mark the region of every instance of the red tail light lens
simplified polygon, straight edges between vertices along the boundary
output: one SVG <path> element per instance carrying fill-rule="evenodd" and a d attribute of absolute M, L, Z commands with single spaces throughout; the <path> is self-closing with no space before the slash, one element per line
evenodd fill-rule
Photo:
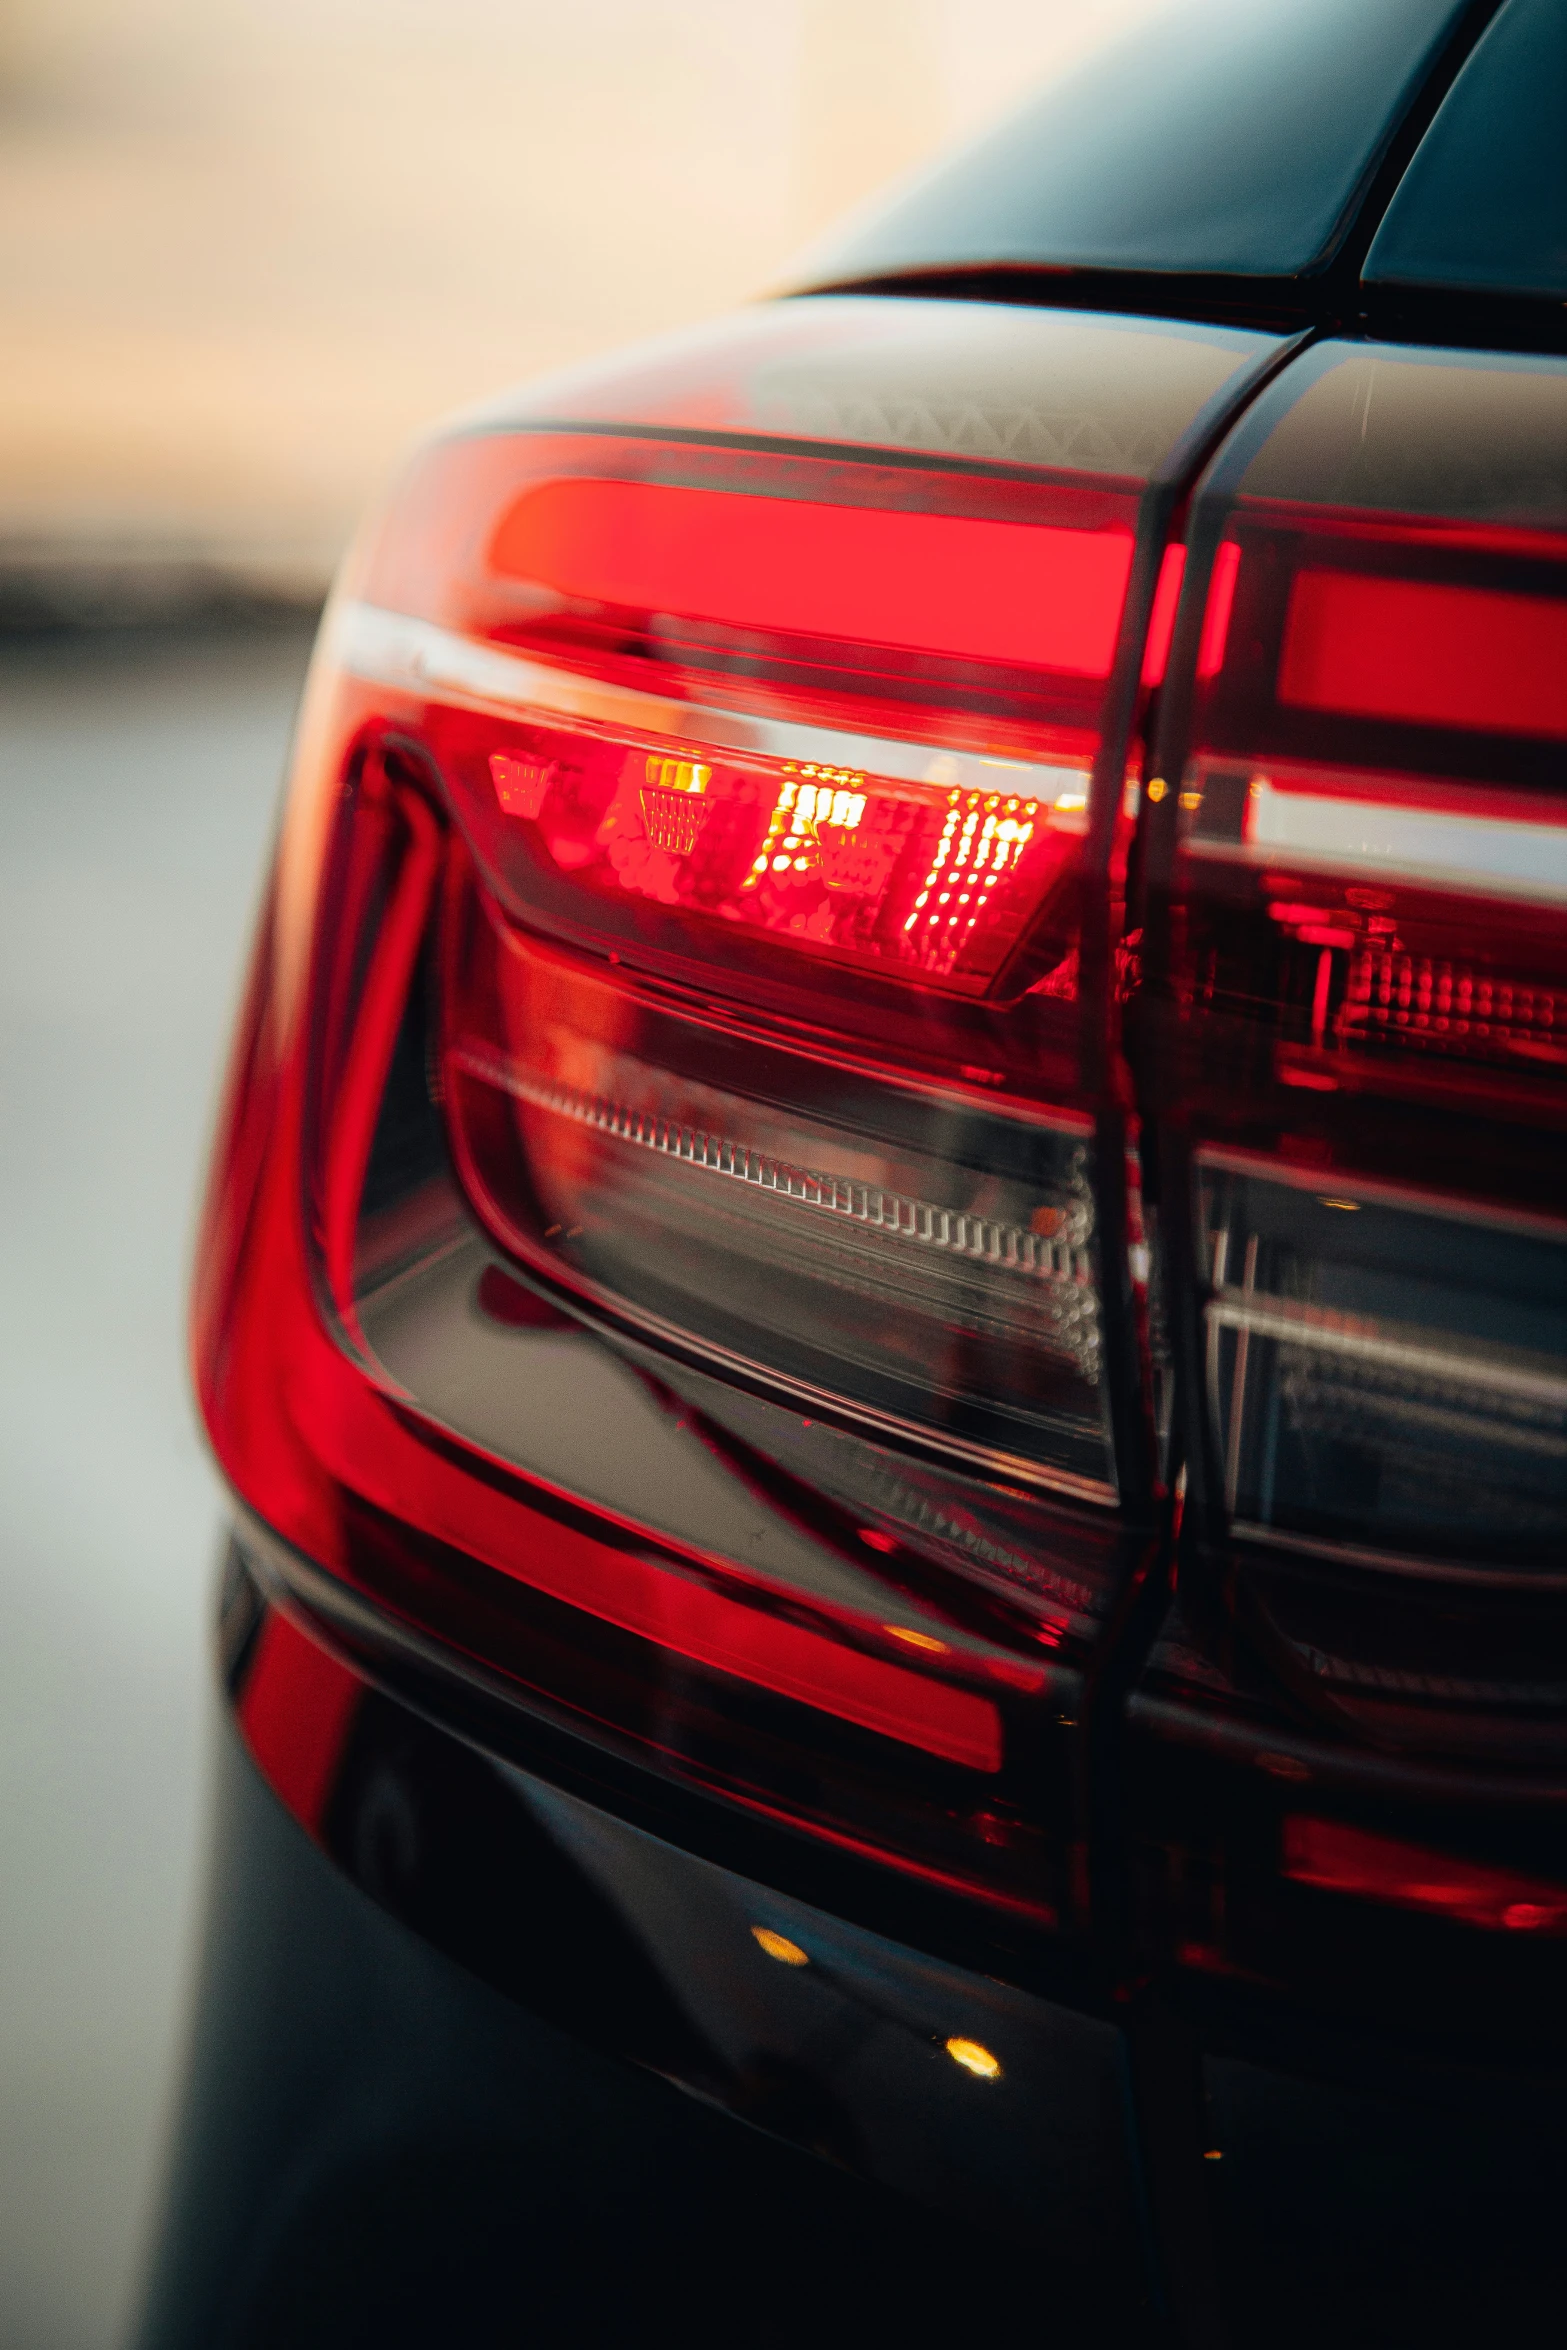
<path fill-rule="evenodd" d="M 1413 580 L 1307 566 L 1295 575 L 1286 616 L 1277 687 L 1281 705 L 1485 734 L 1518 734 L 1550 739 L 1567 735 L 1567 603 L 1560 596 L 1462 584 L 1453 580 Z"/>
<path fill-rule="evenodd" d="M 606 434 L 586 444 L 548 433 L 496 442 L 473 538 L 482 566 L 458 584 L 489 642 L 385 612 L 371 600 L 397 561 L 382 548 L 334 636 L 343 667 L 384 685 L 420 682 L 419 736 L 477 859 L 482 884 L 450 909 L 442 1068 L 453 1141 L 468 1190 L 505 1246 L 658 1336 L 677 1335 L 818 1408 L 860 1406 L 876 1426 L 944 1432 L 951 1448 L 1108 1500 L 1117 1487 L 1101 1361 L 1091 1113 L 1079 1071 L 1081 930 L 1088 876 L 1127 827 L 1119 782 L 1095 773 L 1103 705 L 1129 577 L 1136 502 L 1122 493 L 784 454 L 761 456 Z M 857 1082 L 777 1032 L 781 985 L 820 1035 L 853 1040 Z M 641 967 L 653 997 L 620 974 L 542 952 L 539 931 Z M 721 980 L 732 1012 L 681 1017 L 656 990 Z M 431 457 L 413 503 L 441 504 L 440 477 L 473 472 L 461 441 Z M 967 1021 L 945 1004 L 962 997 L 1022 1005 Z M 1111 804 L 1091 846 L 1094 789 Z"/>
<path fill-rule="evenodd" d="M 1040 1922 L 1069 1914 L 1077 1823 L 1069 1747 L 1088 1654 L 1146 1538 L 1114 1513 L 1150 1481 L 1136 1377 L 1125 1090 L 1106 1046 L 1140 697 L 1160 670 L 1180 572 L 1161 544 L 1181 441 L 1268 350 L 1261 338 L 937 304 L 796 303 L 647 364 L 547 389 L 530 413 L 483 420 L 423 455 L 356 556 L 324 634 L 203 1249 L 196 1333 L 202 1401 L 223 1465 L 258 1526 L 453 1665 L 584 1739 Z M 1116 421 L 1085 463 L 1078 404 Z"/>
<path fill-rule="evenodd" d="M 598 607 L 786 637 L 897 647 L 908 653 L 1108 677 L 1131 566 L 1131 529 L 1060 528 L 985 515 L 896 509 L 674 484 L 572 476 L 525 489 L 500 519 L 488 550 L 494 573 L 580 608 Z"/>

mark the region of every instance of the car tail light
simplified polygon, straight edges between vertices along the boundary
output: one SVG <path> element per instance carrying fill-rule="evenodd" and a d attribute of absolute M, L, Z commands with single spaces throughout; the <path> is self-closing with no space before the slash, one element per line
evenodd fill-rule
<path fill-rule="evenodd" d="M 545 389 L 529 411 L 479 418 L 420 455 L 356 553 L 324 626 L 203 1239 L 196 1314 L 197 1380 L 215 1446 L 262 1549 L 352 1639 L 380 1631 L 579 1739 L 1036 1922 L 1063 1921 L 1083 1896 L 1073 1731 L 1091 1649 L 1144 1549 L 1153 1466 L 1138 1351 L 1136 1161 L 1110 1006 L 1143 708 L 1167 651 L 1182 554 L 1163 545 L 1183 449 L 1273 347 L 1255 336 L 933 304 L 829 301 L 785 305 L 658 357 Z M 1108 418 L 1093 460 L 1072 459 L 1090 414 Z"/>
<path fill-rule="evenodd" d="M 1289 464 L 1305 475 L 1303 419 L 1357 366 L 1384 401 L 1430 399 L 1434 367 L 1338 358 L 1232 494 L 1208 493 L 1215 543 L 1202 644 L 1209 669 L 1161 817 L 1169 1040 L 1177 1056 L 1162 1099 L 1190 1166 L 1203 1502 L 1210 1526 L 1354 1549 L 1430 1574 L 1558 1576 L 1567 1539 L 1567 1228 L 1559 1176 L 1567 1059 L 1567 803 L 1560 781 L 1567 726 L 1567 535 L 1498 519 L 1328 505 L 1283 493 Z"/>
<path fill-rule="evenodd" d="M 1513 1933 L 1479 1947 L 1473 1931 L 1558 1901 L 1559 1831 L 1537 1775 L 1559 1773 L 1567 1666 L 1567 1224 L 1561 1180 L 1567 1073 L 1566 526 L 1549 452 L 1559 444 L 1560 365 L 1328 345 L 1300 360 L 1241 424 L 1202 486 L 1148 818 L 1143 1073 L 1157 1141 L 1159 1222 L 1189 1471 L 1180 1603 L 1132 1702 L 1151 1934 L 1191 1964 L 1432 2025 L 1461 1977 L 1476 2030 L 1556 2031 Z M 1451 1930 L 1414 1990 L 1413 1958 L 1441 1918 Z M 1316 1818 L 1317 1790 L 1356 1819 Z M 1493 1870 L 1442 1853 L 1495 1850 Z"/>

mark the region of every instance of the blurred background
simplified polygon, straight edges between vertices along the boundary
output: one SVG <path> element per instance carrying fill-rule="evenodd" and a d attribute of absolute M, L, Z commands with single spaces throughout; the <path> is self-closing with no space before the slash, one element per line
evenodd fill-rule
<path fill-rule="evenodd" d="M 155 2195 L 197 1923 L 209 1575 L 221 1505 L 185 1397 L 182 1330 L 186 1257 L 207 1122 L 314 614 L 356 512 L 423 421 L 515 379 L 749 298 L 825 223 L 1154 6 L 1154 0 L 29 0 L 25 0 L 0 0 L 0 1562 L 0 2342 L 6 2350 L 107 2350 L 123 2341 Z"/>

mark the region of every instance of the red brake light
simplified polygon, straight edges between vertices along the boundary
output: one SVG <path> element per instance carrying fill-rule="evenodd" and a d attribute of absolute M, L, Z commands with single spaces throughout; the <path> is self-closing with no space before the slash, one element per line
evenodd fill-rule
<path fill-rule="evenodd" d="M 501 847 L 517 865 L 530 849 L 575 887 L 690 913 L 771 937 L 789 949 L 869 964 L 978 993 L 994 981 L 1031 920 L 1077 878 L 1088 824 L 1089 772 L 1086 766 L 935 753 L 907 762 L 873 738 L 798 728 L 792 757 L 708 742 L 696 715 L 675 709 L 672 735 L 652 732 L 647 708 L 614 733 L 538 722 L 512 731 L 443 721 L 440 745 L 457 777 L 478 781 L 485 763 L 500 811 L 533 830 Z"/>
<path fill-rule="evenodd" d="M 1179 603 L 1186 553 L 1184 546 L 1171 544 L 1165 548 L 1150 615 L 1141 682 L 1150 687 L 1162 683 L 1165 676 Z"/>
<path fill-rule="evenodd" d="M 1308 708 L 1460 730 L 1557 738 L 1567 735 L 1567 597 L 1304 567 L 1292 584 L 1278 677 L 1279 702 Z"/>
<path fill-rule="evenodd" d="M 412 517 L 463 499 L 479 508 L 455 576 L 388 611 L 410 564 L 390 532 L 372 552 L 335 629 L 338 660 L 359 675 L 424 691 L 431 745 L 482 860 L 514 914 L 613 934 L 640 958 L 677 955 L 748 971 L 739 936 L 763 932 L 790 957 L 828 958 L 976 993 L 1025 988 L 1054 968 L 1057 996 L 1069 999 L 1093 801 L 1104 840 L 1123 825 L 1121 779 L 1101 772 L 1102 717 L 1129 581 L 1137 500 L 1118 487 L 994 478 L 983 471 L 751 451 L 644 436 L 533 432 L 496 438 L 481 469 L 462 440 L 432 451 L 407 493 Z M 1031 960 L 1011 968 L 1028 930 L 1039 939 Z"/>
<path fill-rule="evenodd" d="M 563 598 L 783 634 L 826 637 L 987 662 L 1008 662 L 1102 678 L 1108 675 L 1131 565 L 1132 531 L 1050 528 L 974 516 L 902 512 L 636 481 L 577 478 L 546 482 L 524 491 L 499 521 L 489 551 L 495 573 L 552 591 Z"/>

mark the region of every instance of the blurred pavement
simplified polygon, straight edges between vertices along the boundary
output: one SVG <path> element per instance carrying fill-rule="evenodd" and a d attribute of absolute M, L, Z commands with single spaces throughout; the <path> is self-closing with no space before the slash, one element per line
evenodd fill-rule
<path fill-rule="evenodd" d="M 183 1316 L 191 1227 L 209 1119 L 310 634 L 298 623 L 165 634 L 133 631 L 0 642 L 0 1721 L 0 2338 L 5 2350 L 114 2350 L 122 2338 L 172 2088 L 171 2063 L 192 1953 L 208 1688 L 206 1645 L 219 1498 L 186 1392 Z"/>

